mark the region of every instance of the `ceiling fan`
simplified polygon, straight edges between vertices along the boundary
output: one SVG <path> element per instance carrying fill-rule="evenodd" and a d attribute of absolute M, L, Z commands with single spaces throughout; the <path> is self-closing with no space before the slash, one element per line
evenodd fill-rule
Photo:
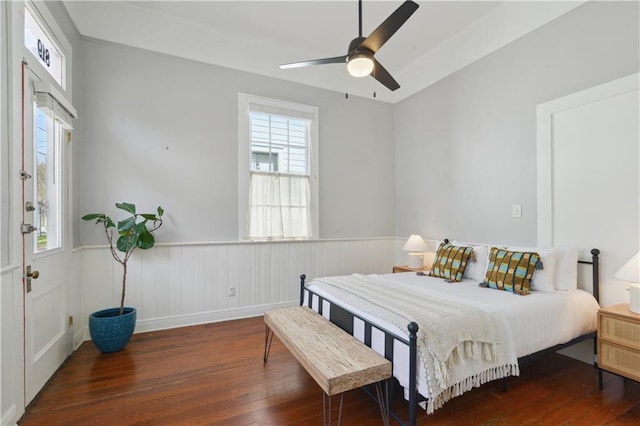
<path fill-rule="evenodd" d="M 358 0 L 359 36 L 351 41 L 346 55 L 335 57 L 311 60 L 280 65 L 281 69 L 295 68 L 336 63 L 346 63 L 348 71 L 352 76 L 359 77 L 371 75 L 378 81 L 392 91 L 397 90 L 400 86 L 387 70 L 374 58 L 375 53 L 387 42 L 418 8 L 418 4 L 410 0 L 406 1 L 399 7 L 366 38 L 362 37 L 362 0 Z"/>

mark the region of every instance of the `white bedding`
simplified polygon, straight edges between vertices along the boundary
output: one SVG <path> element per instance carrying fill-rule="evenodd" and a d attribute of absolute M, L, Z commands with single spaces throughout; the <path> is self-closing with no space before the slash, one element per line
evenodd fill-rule
<path fill-rule="evenodd" d="M 491 305 L 504 312 L 512 329 L 517 357 L 522 357 L 555 345 L 565 343 L 576 337 L 595 331 L 598 304 L 592 295 L 582 290 L 543 292 L 532 291 L 528 296 L 520 296 L 509 292 L 479 287 L 477 281 L 467 280 L 457 283 L 448 283 L 441 279 L 427 276 L 419 276 L 412 272 L 382 275 L 384 278 L 418 286 L 426 286 L 435 291 L 442 292 L 465 299 Z M 400 336 L 408 336 L 407 331 L 368 314 L 344 302 L 335 300 L 328 294 L 313 286 L 313 280 L 307 286 L 323 298 L 337 303 L 348 310 Z M 394 347 L 394 375 L 405 389 L 408 387 L 408 346 L 395 342 Z M 429 397 L 425 380 L 425 373 L 421 362 L 418 362 L 418 391 L 425 397 Z M 372 348 L 384 356 L 384 343 L 382 334 L 372 331 Z M 354 336 L 364 342 L 364 326 L 362 321 L 356 319 L 354 326 Z M 323 309 L 323 316 L 329 317 L 328 303 Z M 318 312 L 317 300 L 312 300 L 312 308 Z M 309 294 L 305 293 L 305 305 Z"/>

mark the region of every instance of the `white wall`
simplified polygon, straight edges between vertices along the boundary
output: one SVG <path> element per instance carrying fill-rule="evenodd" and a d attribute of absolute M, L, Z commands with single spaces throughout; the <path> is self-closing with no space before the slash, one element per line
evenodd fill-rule
<path fill-rule="evenodd" d="M 161 204 L 166 212 L 166 222 L 158 237 L 161 242 L 181 242 L 238 241 L 238 178 L 237 93 L 241 92 L 318 106 L 320 119 L 319 137 L 320 179 L 320 238 L 343 238 L 393 235 L 393 133 L 391 105 L 355 97 L 346 98 L 337 93 L 132 48 L 85 39 L 83 43 L 83 130 L 78 168 L 80 175 L 80 214 L 112 208 L 115 202 L 128 201 L 150 210 Z M 104 237 L 94 225 L 82 224 L 79 245 L 104 244 Z"/>
<path fill-rule="evenodd" d="M 536 105 L 599 84 L 637 72 L 639 64 L 638 2 L 589 2 L 394 106 L 396 211 L 396 235 L 420 234 L 431 239 L 448 237 L 468 241 L 536 245 Z M 522 204 L 522 219 L 511 218 L 511 204 Z"/>

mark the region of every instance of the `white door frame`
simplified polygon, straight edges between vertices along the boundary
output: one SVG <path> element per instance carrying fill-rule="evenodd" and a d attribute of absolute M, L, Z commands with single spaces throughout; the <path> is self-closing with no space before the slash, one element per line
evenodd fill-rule
<path fill-rule="evenodd" d="M 636 73 L 616 80 L 553 100 L 537 106 L 537 242 L 539 246 L 553 246 L 553 207 L 552 203 L 553 185 L 552 166 L 553 162 L 552 151 L 554 135 L 553 128 L 553 119 L 554 115 L 563 111 L 593 102 L 626 93 L 640 88 L 640 74 Z"/>

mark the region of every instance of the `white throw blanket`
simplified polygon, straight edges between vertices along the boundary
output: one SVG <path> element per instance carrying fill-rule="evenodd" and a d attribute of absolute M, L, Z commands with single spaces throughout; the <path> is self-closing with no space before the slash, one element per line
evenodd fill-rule
<path fill-rule="evenodd" d="M 512 375 L 519 375 L 519 371 L 511 329 L 504 314 L 497 311 L 488 305 L 477 303 L 471 304 L 466 300 L 432 291 L 425 287 L 418 287 L 386 279 L 376 275 L 355 275 L 349 276 L 320 278 L 313 281 L 314 285 L 332 296 L 396 326 L 408 335 L 407 324 L 414 320 L 419 326 L 417 340 L 418 354 L 424 365 L 427 376 L 426 380 L 430 397 L 427 404 L 427 413 L 431 413 L 450 399 L 486 382 Z"/>

